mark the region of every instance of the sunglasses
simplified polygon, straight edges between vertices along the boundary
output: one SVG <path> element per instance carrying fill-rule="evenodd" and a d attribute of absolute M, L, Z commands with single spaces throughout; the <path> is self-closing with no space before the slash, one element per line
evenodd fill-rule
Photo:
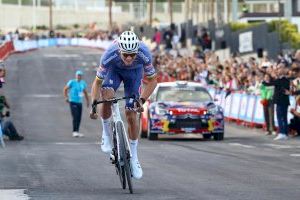
<path fill-rule="evenodd" d="M 132 53 L 130 54 L 126 53 L 122 53 L 122 56 L 126 58 L 129 57 L 134 58 L 136 55 L 136 53 Z"/>

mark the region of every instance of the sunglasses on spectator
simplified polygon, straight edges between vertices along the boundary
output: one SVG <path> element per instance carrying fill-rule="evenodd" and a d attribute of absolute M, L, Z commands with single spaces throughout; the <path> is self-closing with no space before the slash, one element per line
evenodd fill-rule
<path fill-rule="evenodd" d="M 136 53 L 132 53 L 130 54 L 126 53 L 122 53 L 122 57 L 123 56 L 126 58 L 130 56 L 132 58 L 136 56 Z"/>

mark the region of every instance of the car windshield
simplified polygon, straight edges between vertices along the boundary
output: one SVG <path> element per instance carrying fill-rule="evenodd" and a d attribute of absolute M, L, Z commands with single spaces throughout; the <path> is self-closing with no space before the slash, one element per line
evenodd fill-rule
<path fill-rule="evenodd" d="M 210 101 L 212 100 L 210 95 L 209 94 L 204 88 L 194 87 L 184 87 L 180 88 L 174 87 L 160 87 L 157 94 L 157 101 L 164 101 L 183 102 L 205 102 Z"/>

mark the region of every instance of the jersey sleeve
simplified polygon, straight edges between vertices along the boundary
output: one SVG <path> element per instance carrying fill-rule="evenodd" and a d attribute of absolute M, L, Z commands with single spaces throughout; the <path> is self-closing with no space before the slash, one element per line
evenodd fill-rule
<path fill-rule="evenodd" d="M 96 77 L 102 80 L 104 79 L 107 74 L 109 66 L 109 62 L 107 61 L 109 58 L 109 52 L 107 51 L 106 50 L 102 56 L 101 56 L 100 60 L 100 64 L 97 70 Z"/>
<path fill-rule="evenodd" d="M 155 77 L 157 73 L 152 63 L 152 55 L 149 49 L 146 47 L 143 52 L 144 56 L 143 54 L 142 57 L 145 56 L 144 61 L 144 73 L 147 78 L 151 78 Z"/>

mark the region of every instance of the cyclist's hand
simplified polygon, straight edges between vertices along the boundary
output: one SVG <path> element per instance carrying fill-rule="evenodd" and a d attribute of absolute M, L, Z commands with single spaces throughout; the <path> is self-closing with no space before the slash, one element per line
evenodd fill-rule
<path fill-rule="evenodd" d="M 96 119 L 98 118 L 98 114 L 93 112 L 93 110 L 91 110 L 90 114 L 90 118 L 95 120 Z"/>
<path fill-rule="evenodd" d="M 139 99 L 135 101 L 134 110 L 139 113 L 143 112 L 144 110 L 143 105 L 143 101 L 140 99 Z"/>
<path fill-rule="evenodd" d="M 97 106 L 96 102 L 98 101 L 93 101 L 92 106 L 92 108 L 90 112 L 90 118 L 93 119 L 97 119 L 98 117 L 97 110 Z"/>

